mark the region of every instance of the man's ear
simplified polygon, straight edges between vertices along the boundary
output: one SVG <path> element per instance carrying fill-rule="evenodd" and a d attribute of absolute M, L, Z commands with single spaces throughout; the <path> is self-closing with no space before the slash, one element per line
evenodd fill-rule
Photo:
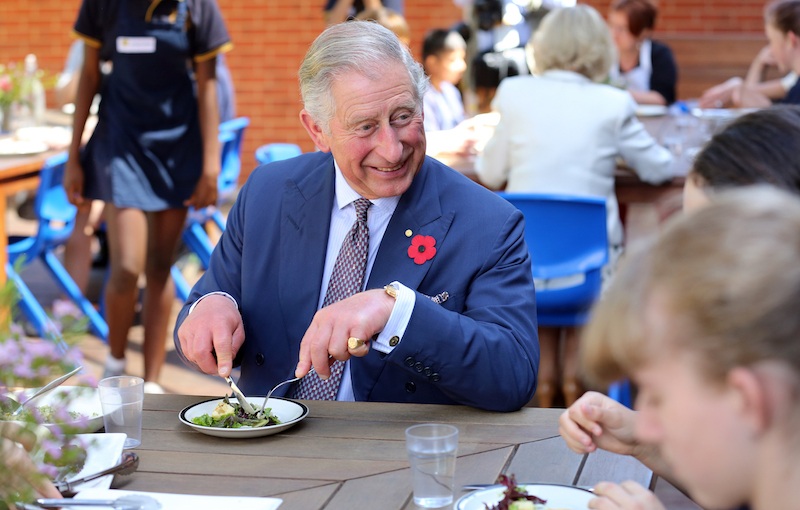
<path fill-rule="evenodd" d="M 330 145 L 328 142 L 328 138 L 322 128 L 304 108 L 300 113 L 300 121 L 307 132 L 318 149 L 323 152 L 330 152 Z"/>
<path fill-rule="evenodd" d="M 754 435 L 759 435 L 770 426 L 773 416 L 772 404 L 765 381 L 751 368 L 737 367 L 730 371 L 727 378 L 727 385 L 733 393 L 737 403 L 739 414 L 742 420 L 750 429 Z"/>

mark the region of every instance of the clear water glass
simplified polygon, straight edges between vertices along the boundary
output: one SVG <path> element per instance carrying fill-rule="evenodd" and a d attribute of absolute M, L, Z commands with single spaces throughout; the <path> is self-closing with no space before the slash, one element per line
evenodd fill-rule
<path fill-rule="evenodd" d="M 458 429 L 452 425 L 440 424 L 422 424 L 409 427 L 406 431 L 406 441 L 407 451 L 411 467 L 414 501 L 417 506 L 425 508 L 439 508 L 452 504 L 454 492 L 454 480 L 458 441 Z"/>

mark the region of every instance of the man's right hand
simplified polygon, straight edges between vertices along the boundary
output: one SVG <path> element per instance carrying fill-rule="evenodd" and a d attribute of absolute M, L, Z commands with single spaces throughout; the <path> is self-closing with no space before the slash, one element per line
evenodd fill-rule
<path fill-rule="evenodd" d="M 183 322 L 178 331 L 178 336 L 182 352 L 187 359 L 198 366 L 204 373 L 226 377 L 230 375 L 233 364 L 233 359 L 244 341 L 245 336 L 243 322 L 239 311 L 230 299 L 221 295 L 209 295 L 201 300 Z"/>

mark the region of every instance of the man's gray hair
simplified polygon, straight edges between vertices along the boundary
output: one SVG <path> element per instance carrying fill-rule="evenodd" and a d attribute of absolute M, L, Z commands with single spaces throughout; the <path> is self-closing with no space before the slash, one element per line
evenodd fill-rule
<path fill-rule="evenodd" d="M 340 76 L 354 72 L 365 76 L 373 80 L 380 80 L 382 71 L 387 63 L 396 62 L 405 66 L 408 72 L 415 98 L 421 111 L 423 97 L 428 85 L 428 80 L 421 65 L 415 61 L 406 45 L 401 42 L 393 32 L 372 21 L 350 21 L 330 26 L 315 39 L 305 56 L 298 72 L 301 94 L 305 109 L 324 130 L 328 131 L 329 123 L 335 114 L 335 105 L 331 93 L 333 82 Z"/>

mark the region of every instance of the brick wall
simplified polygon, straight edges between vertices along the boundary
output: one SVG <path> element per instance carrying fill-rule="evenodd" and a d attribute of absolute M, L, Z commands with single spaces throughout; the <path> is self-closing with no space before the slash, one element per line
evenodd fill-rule
<path fill-rule="evenodd" d="M 258 145 L 273 141 L 297 142 L 306 150 L 313 149 L 297 118 L 300 107 L 295 73 L 308 45 L 323 27 L 321 10 L 324 0 L 218 0 L 236 46 L 228 57 L 236 88 L 238 114 L 251 117 L 251 126 L 246 136 L 243 158 L 243 171 L 246 175 L 255 163 L 252 154 Z M 0 62 L 22 59 L 29 51 L 38 55 L 41 68 L 55 72 L 60 71 L 71 40 L 69 32 L 80 4 L 80 0 L 3 0 L 0 4 Z M 763 0 L 661 0 L 662 15 L 657 29 L 663 33 L 734 33 L 760 34 L 763 29 L 762 17 Z M 425 32 L 430 28 L 450 25 L 460 19 L 462 11 L 449 0 L 406 0 L 406 16 L 412 29 L 412 48 L 416 54 Z M 609 0 L 586 0 L 604 13 Z"/>

